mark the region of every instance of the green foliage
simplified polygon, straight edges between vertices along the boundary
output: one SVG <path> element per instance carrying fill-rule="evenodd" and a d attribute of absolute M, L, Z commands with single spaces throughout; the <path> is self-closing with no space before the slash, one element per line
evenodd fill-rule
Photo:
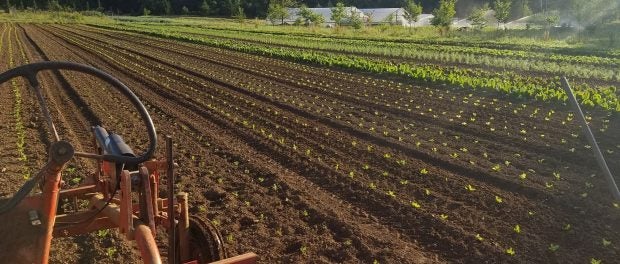
<path fill-rule="evenodd" d="M 331 16 L 331 20 L 333 20 L 335 22 L 336 26 L 340 26 L 345 18 L 346 18 L 345 9 L 345 7 L 343 3 L 342 2 L 338 2 L 335 7 L 331 8 L 332 15 Z"/>
<path fill-rule="evenodd" d="M 559 245 L 551 243 L 548 248 L 548 250 L 552 252 L 556 252 L 560 247 Z"/>
<path fill-rule="evenodd" d="M 310 10 L 307 6 L 303 5 L 302 5 L 299 10 L 298 15 L 301 19 L 301 22 L 305 25 L 309 26 L 310 25 L 316 25 L 320 24 L 324 22 L 324 17 L 321 15 Z"/>
<path fill-rule="evenodd" d="M 495 0 L 493 7 L 493 9 L 495 12 L 495 17 L 498 21 L 498 23 L 507 23 L 510 17 L 511 6 L 512 4 L 511 0 Z"/>
<path fill-rule="evenodd" d="M 482 29 L 486 26 L 488 21 L 486 19 L 485 15 L 488 11 L 488 7 L 487 6 L 483 6 L 483 7 L 475 9 L 472 12 L 468 18 L 471 22 L 472 26 L 473 26 L 478 29 Z"/>
<path fill-rule="evenodd" d="M 50 0 L 52 1 L 48 1 L 47 6 L 47 10 L 52 11 L 62 11 L 63 9 L 62 7 L 57 0 Z M 8 4 L 8 1 L 7 2 Z"/>
<path fill-rule="evenodd" d="M 448 28 L 451 24 L 456 12 L 455 8 L 456 0 L 440 0 L 440 4 L 438 8 L 432 11 L 434 16 L 431 21 L 431 24 L 437 27 L 442 28 Z"/>
<path fill-rule="evenodd" d="M 418 17 L 422 12 L 422 6 L 414 1 L 415 0 L 407 0 L 405 6 L 403 7 L 406 12 L 404 15 L 404 18 L 415 23 L 416 22 L 418 21 Z"/>
<path fill-rule="evenodd" d="M 352 10 L 351 11 L 350 18 L 350 22 L 351 26 L 355 29 L 361 29 L 363 26 L 364 25 L 361 17 L 356 13 Z"/>
<path fill-rule="evenodd" d="M 169 15 L 171 12 L 171 6 L 169 0 L 146 0 L 143 4 L 143 12 L 145 8 L 149 10 L 155 15 Z"/>
<path fill-rule="evenodd" d="M 239 23 L 243 23 L 244 22 L 246 17 L 244 9 L 243 9 L 240 5 L 234 13 L 233 12 L 233 16 Z"/>
<path fill-rule="evenodd" d="M 580 26 L 587 26 L 604 23 L 606 20 L 611 21 L 617 18 L 619 6 L 618 1 L 614 0 L 590 0 L 586 1 L 582 0 L 567 0 L 565 4 L 566 8 L 559 13 L 563 17 L 569 17 L 575 20 Z"/>
<path fill-rule="evenodd" d="M 206 16 L 210 14 L 210 7 L 207 1 L 208 0 L 203 0 L 203 1 L 200 7 L 200 12 L 202 16 Z"/>
<path fill-rule="evenodd" d="M 546 16 L 545 19 L 546 22 L 548 27 L 555 25 L 559 22 L 559 18 L 560 19 L 558 15 L 548 15 L 550 16 Z"/>
<path fill-rule="evenodd" d="M 510 14 L 510 18 L 513 19 L 519 19 L 528 16 L 532 15 L 532 11 L 528 4 L 529 0 L 514 0 L 512 6 Z"/>
<path fill-rule="evenodd" d="M 267 18 L 271 21 L 272 25 L 276 23 L 276 21 L 280 20 L 283 25 L 284 21 L 284 20 L 290 17 L 290 15 L 287 10 L 287 7 L 284 6 L 278 3 L 274 3 L 273 0 L 269 5 L 267 16 Z"/>

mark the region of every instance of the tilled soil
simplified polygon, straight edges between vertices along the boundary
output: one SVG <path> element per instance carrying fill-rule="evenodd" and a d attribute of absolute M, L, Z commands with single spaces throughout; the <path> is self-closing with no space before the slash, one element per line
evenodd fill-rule
<path fill-rule="evenodd" d="M 15 65 L 42 60 L 66 60 L 92 65 L 112 74 L 130 87 L 148 107 L 160 135 L 174 136 L 180 188 L 191 194 L 191 213 L 207 216 L 222 230 L 230 256 L 250 251 L 258 252 L 261 262 L 356 263 L 512 263 L 587 263 L 594 259 L 609 263 L 618 258 L 620 236 L 617 232 L 620 208 L 614 203 L 573 113 L 564 105 L 550 105 L 487 92 L 416 83 L 401 79 L 315 67 L 214 48 L 128 33 L 75 25 L 2 24 L 1 61 L 13 60 Z M 98 123 L 118 133 L 139 153 L 146 147 L 146 134 L 131 106 L 107 86 L 80 74 L 51 72 L 42 75 L 43 88 L 59 131 L 80 150 L 92 151 L 89 127 Z M 21 117 L 14 117 L 15 92 L 0 93 L 0 140 L 1 194 L 11 194 L 22 184 L 25 171 L 33 172 L 46 160 L 47 131 L 29 91 L 21 81 L 16 83 L 23 97 Z M 54 240 L 52 260 L 58 263 L 128 263 L 140 259 L 115 231 Z M 590 110 L 591 123 L 614 172 L 619 170 L 618 116 Z M 74 161 L 65 176 L 68 186 L 78 183 L 94 169 L 88 161 Z M 27 161 L 19 160 L 13 129 L 20 119 L 25 124 Z M 5 84 L 2 88 L 13 91 L 13 85 Z"/>

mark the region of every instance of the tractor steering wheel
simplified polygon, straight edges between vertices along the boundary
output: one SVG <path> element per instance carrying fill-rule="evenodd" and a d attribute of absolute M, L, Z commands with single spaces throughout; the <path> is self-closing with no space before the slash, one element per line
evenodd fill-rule
<path fill-rule="evenodd" d="M 75 71 L 88 74 L 96 77 L 111 85 L 129 100 L 137 110 L 147 130 L 149 140 L 148 149 L 140 156 L 134 157 L 106 154 L 102 155 L 91 153 L 75 152 L 75 156 L 89 158 L 100 159 L 121 164 L 138 164 L 148 160 L 152 157 L 155 151 L 157 143 L 157 137 L 155 128 L 152 120 L 145 107 L 135 94 L 124 84 L 112 76 L 102 71 L 91 66 L 69 62 L 49 61 L 33 63 L 17 67 L 0 74 L 0 85 L 16 77 L 21 76 L 27 79 L 34 90 L 38 98 L 40 106 L 52 133 L 56 141 L 60 140 L 52 121 L 49 112 L 42 96 L 40 86 L 36 75 L 41 71 L 46 70 L 64 70 Z"/>

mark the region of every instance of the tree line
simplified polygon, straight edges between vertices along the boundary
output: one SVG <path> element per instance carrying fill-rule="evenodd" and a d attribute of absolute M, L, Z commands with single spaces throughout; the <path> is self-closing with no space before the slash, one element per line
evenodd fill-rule
<path fill-rule="evenodd" d="M 353 6 L 361 8 L 407 7 L 411 1 L 407 0 L 5 0 L 2 4 L 5 10 L 11 9 L 54 10 L 59 9 L 79 11 L 92 10 L 115 14 L 138 15 L 150 14 L 157 15 L 196 15 L 226 17 L 238 17 L 236 16 L 266 18 L 269 13 L 270 6 L 279 5 L 286 7 L 335 7 L 338 2 L 346 6 Z M 455 1 L 449 0 L 450 4 L 454 6 L 455 16 L 465 18 L 482 8 L 508 10 L 507 17 L 512 18 L 518 18 L 534 13 L 540 13 L 552 10 L 559 10 L 561 14 L 576 20 L 585 21 L 607 17 L 618 18 L 619 0 L 459 0 Z M 442 1 L 434 0 L 414 0 L 415 4 L 420 6 L 423 13 L 430 13 L 439 9 Z"/>

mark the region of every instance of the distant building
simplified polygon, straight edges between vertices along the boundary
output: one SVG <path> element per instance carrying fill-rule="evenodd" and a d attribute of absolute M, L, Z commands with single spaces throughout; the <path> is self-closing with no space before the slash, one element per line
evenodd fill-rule
<path fill-rule="evenodd" d="M 368 18 L 368 23 L 373 25 L 386 24 L 398 25 L 407 26 L 410 22 L 406 19 L 407 13 L 403 8 L 370 8 L 368 9 L 360 9 Z"/>
<path fill-rule="evenodd" d="M 325 20 L 325 24 L 329 26 L 335 25 L 335 21 L 331 20 L 332 13 L 331 8 L 308 8 L 309 10 L 322 16 Z M 357 16 L 363 21 L 367 21 L 367 16 L 361 11 L 355 7 L 345 7 L 345 16 L 348 17 L 352 15 Z M 300 8 L 288 8 L 289 18 L 284 20 L 284 24 L 294 24 L 300 16 L 298 15 Z M 348 23 L 348 19 L 344 19 L 343 24 Z M 281 22 L 277 22 L 278 24 Z"/>
<path fill-rule="evenodd" d="M 372 8 L 368 9 L 359 9 L 365 13 L 368 18 L 368 22 L 373 25 L 388 24 L 396 25 L 400 25 L 406 27 L 414 27 L 429 26 L 431 20 L 434 16 L 431 14 L 422 14 L 418 15 L 416 22 L 410 21 L 406 18 L 408 14 L 406 10 L 402 8 Z"/>

